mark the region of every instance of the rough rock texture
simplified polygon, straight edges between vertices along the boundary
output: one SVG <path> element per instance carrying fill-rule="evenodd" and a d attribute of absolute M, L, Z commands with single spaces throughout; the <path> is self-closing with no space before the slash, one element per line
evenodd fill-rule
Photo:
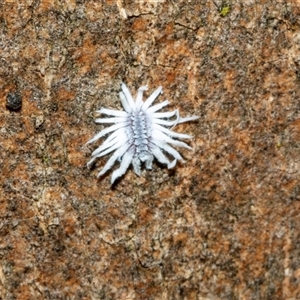
<path fill-rule="evenodd" d="M 0 299 L 280 299 L 300 299 L 300 45 L 300 3 L 295 0 L 226 1 L 178 0 L 143 1 L 3 0 L 0 4 L 0 291 Z M 148 84 L 150 92 L 160 85 L 164 86 L 164 94 L 158 101 L 168 98 L 172 108 L 178 107 L 184 116 L 195 114 L 201 116 L 200 122 L 181 124 L 176 130 L 194 135 L 193 152 L 183 151 L 187 162 L 170 171 L 158 164 L 138 177 L 130 169 L 114 187 L 110 187 L 110 175 L 97 179 L 97 174 L 108 158 L 98 159 L 92 171 L 85 166 L 95 145 L 83 146 L 103 126 L 94 124 L 95 110 L 104 107 L 121 109 L 118 93 L 123 80 L 134 93 L 139 86 Z M 19 111 L 9 110 L 5 104 L 9 93 L 21 95 L 22 106 Z"/>

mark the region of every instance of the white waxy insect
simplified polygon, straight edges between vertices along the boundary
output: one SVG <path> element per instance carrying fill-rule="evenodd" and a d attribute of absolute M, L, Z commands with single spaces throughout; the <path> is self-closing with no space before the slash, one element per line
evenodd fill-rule
<path fill-rule="evenodd" d="M 143 103 L 143 92 L 147 90 L 147 86 L 139 87 L 135 102 L 126 84 L 122 83 L 121 88 L 120 97 L 124 111 L 102 108 L 95 112 L 111 116 L 108 118 L 99 118 L 94 121 L 97 123 L 109 123 L 114 124 L 109 127 L 96 134 L 87 144 L 91 143 L 95 141 L 109 133 L 111 133 L 103 143 L 92 154 L 92 159 L 87 163 L 88 167 L 93 163 L 96 158 L 101 157 L 111 152 L 114 152 L 98 175 L 100 176 L 106 173 L 114 164 L 118 159 L 120 162 L 120 167 L 113 172 L 111 179 L 111 185 L 128 170 L 128 168 L 132 163 L 135 174 L 140 175 L 141 169 L 141 162 L 145 163 L 146 169 L 151 169 L 154 156 L 161 164 L 166 164 L 169 168 L 173 168 L 176 164 L 177 160 L 184 161 L 179 152 L 169 145 L 192 149 L 190 146 L 177 139 L 191 139 L 192 136 L 171 131 L 177 124 L 195 120 L 200 117 L 194 116 L 184 118 L 180 118 L 178 109 L 170 112 L 157 112 L 169 104 L 168 99 L 162 102 L 153 106 L 152 104 L 162 91 L 162 87 L 158 87 Z M 173 161 L 170 161 L 163 151 L 173 157 Z M 170 120 L 171 117 L 176 119 Z"/>

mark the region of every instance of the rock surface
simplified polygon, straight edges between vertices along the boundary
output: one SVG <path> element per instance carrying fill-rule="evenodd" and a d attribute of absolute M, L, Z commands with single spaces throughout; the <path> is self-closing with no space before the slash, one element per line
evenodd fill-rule
<path fill-rule="evenodd" d="M 300 5 L 295 1 L 189 1 L 83 1 L 67 0 L 59 1 L 5 0 L 0 2 L 0 175 L 0 299 L 254 299 L 300 299 L 300 27 Z M 97 175 L 108 157 L 98 159 L 92 171 L 85 167 L 96 144 L 85 146 L 86 142 L 103 127 L 94 123 L 94 111 L 102 107 L 121 109 L 118 93 L 123 80 L 133 92 L 140 86 L 148 84 L 150 92 L 160 85 L 164 86 L 164 95 L 157 101 L 170 100 L 172 108 L 179 108 L 182 115 L 200 115 L 200 122 L 181 124 L 176 130 L 196 136 L 191 143 L 194 152 L 182 151 L 187 162 L 170 171 L 158 164 L 138 177 L 130 169 L 114 188 L 110 188 L 110 174 L 97 180 Z M 9 110 L 6 106 L 7 94 L 18 93 L 23 100 L 20 111 Z"/>

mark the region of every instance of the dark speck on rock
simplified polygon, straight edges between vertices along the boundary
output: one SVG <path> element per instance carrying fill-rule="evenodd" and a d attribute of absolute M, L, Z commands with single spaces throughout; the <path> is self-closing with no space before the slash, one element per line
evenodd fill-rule
<path fill-rule="evenodd" d="M 10 110 L 16 111 L 21 109 L 22 103 L 22 99 L 21 95 L 15 92 L 9 92 L 6 98 L 6 107 Z"/>

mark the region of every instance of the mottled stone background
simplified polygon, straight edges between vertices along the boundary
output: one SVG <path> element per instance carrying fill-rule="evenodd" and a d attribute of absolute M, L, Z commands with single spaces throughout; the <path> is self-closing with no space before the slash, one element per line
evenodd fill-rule
<path fill-rule="evenodd" d="M 300 1 L 282 0 L 207 1 L 199 0 L 114 1 L 54 0 L 0 0 L 0 299 L 213 299 L 300 299 L 300 47 Z M 200 115 L 199 122 L 181 124 L 176 130 L 194 135 L 191 145 L 194 151 L 182 150 L 187 162 L 171 171 L 156 163 L 152 171 L 143 171 L 140 178 L 130 169 L 114 188 L 110 188 L 110 174 L 98 180 L 96 176 L 108 158 L 99 159 L 90 171 L 85 166 L 97 144 L 85 146 L 85 142 L 104 127 L 94 123 L 94 111 L 102 107 L 121 109 L 118 93 L 122 81 L 126 82 L 134 94 L 140 85 L 149 84 L 149 93 L 162 84 L 165 93 L 157 101 L 170 100 L 170 110 L 178 107 L 183 115 Z M 6 106 L 7 99 L 14 100 L 22 97 L 22 107 L 18 110 Z"/>

